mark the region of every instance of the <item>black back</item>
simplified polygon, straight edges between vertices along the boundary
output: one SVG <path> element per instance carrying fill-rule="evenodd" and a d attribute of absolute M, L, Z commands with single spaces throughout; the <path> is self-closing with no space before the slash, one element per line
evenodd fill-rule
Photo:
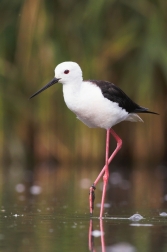
<path fill-rule="evenodd" d="M 140 106 L 134 102 L 118 87 L 112 83 L 108 82 L 109 81 L 93 80 L 87 80 L 95 84 L 101 89 L 103 96 L 113 102 L 114 102 L 118 103 L 120 107 L 124 109 L 129 113 L 150 113 L 157 114 L 157 113 L 149 111 L 148 109 Z"/>

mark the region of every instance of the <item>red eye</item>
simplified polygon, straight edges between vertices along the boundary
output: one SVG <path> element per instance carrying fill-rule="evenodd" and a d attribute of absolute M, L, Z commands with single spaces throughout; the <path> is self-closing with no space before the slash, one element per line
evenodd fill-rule
<path fill-rule="evenodd" d="M 69 70 L 65 70 L 64 73 L 64 74 L 68 74 L 69 72 Z"/>

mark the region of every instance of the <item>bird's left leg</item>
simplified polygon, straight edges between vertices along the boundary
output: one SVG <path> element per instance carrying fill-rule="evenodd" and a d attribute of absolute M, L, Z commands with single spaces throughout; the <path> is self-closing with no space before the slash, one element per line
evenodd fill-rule
<path fill-rule="evenodd" d="M 101 209 L 100 214 L 100 218 L 102 218 L 104 206 L 104 200 L 106 192 L 106 186 L 105 184 L 108 182 L 107 176 L 109 175 L 108 168 L 105 168 L 110 164 L 112 160 L 120 149 L 121 149 L 122 143 L 122 141 L 120 137 L 115 133 L 113 129 L 109 129 L 111 130 L 107 130 L 106 143 L 106 163 L 102 170 L 101 171 L 91 187 L 90 188 L 89 200 L 90 204 L 90 213 L 92 216 L 94 205 L 95 194 L 94 192 L 96 187 L 95 187 L 98 182 L 103 175 L 104 175 L 104 178 L 103 178 L 106 182 L 104 182 L 104 185 L 102 197 Z M 109 143 L 110 137 L 109 133 L 111 133 L 116 140 L 117 142 L 117 146 L 113 153 L 112 154 L 108 160 L 107 156 L 108 158 L 109 148 Z M 106 171 L 107 169 L 107 173 Z M 104 174 L 105 173 L 107 174 Z"/>
<path fill-rule="evenodd" d="M 106 193 L 107 183 L 108 185 L 109 173 L 109 150 L 110 134 L 110 130 L 107 130 L 106 139 L 106 150 L 105 165 L 103 179 L 103 187 L 102 198 L 101 203 L 100 218 L 102 218 L 104 206 L 105 197 Z"/>
<path fill-rule="evenodd" d="M 95 186 L 103 174 L 104 174 L 103 178 L 104 184 L 103 188 L 103 192 L 104 194 L 106 190 L 106 186 L 108 181 L 109 173 L 108 166 L 109 162 L 108 158 L 109 154 L 109 148 L 110 134 L 110 130 L 107 130 L 106 141 L 106 150 L 105 165 L 97 178 L 93 184 L 90 188 L 89 196 L 90 208 L 90 214 L 92 215 L 94 208 L 95 192 L 96 187 Z M 103 196 L 102 197 L 102 201 L 104 201 Z M 104 206 L 104 203 L 103 204 Z"/>

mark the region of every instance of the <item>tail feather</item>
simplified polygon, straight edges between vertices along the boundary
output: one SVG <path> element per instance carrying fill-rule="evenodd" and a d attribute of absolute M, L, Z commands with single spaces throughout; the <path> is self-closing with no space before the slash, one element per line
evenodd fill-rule
<path fill-rule="evenodd" d="M 149 110 L 148 108 L 140 107 L 138 108 L 136 108 L 134 112 L 137 113 L 149 113 L 159 115 L 158 113 L 150 111 Z"/>
<path fill-rule="evenodd" d="M 135 113 L 149 113 L 159 115 L 158 113 L 154 112 L 148 110 L 148 108 L 146 108 L 138 106 L 133 112 L 129 113 L 128 117 L 126 119 L 127 121 L 136 122 L 143 122 L 143 120 Z"/>
<path fill-rule="evenodd" d="M 144 122 L 138 115 L 134 113 L 130 113 L 126 119 L 126 121 L 137 122 Z"/>

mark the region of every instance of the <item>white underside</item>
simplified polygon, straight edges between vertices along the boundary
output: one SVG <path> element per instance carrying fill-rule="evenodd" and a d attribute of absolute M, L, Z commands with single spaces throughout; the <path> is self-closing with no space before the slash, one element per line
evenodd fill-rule
<path fill-rule="evenodd" d="M 94 84 L 90 82 L 84 82 L 80 84 L 72 82 L 73 83 L 63 84 L 63 89 L 64 99 L 66 104 L 69 109 L 75 113 L 78 119 L 88 126 L 92 128 L 98 127 L 108 129 L 122 121 L 142 122 L 142 120 L 137 114 L 129 113 L 125 110 L 119 107 L 119 106 L 116 102 L 112 102 L 104 97 L 99 87 Z"/>

